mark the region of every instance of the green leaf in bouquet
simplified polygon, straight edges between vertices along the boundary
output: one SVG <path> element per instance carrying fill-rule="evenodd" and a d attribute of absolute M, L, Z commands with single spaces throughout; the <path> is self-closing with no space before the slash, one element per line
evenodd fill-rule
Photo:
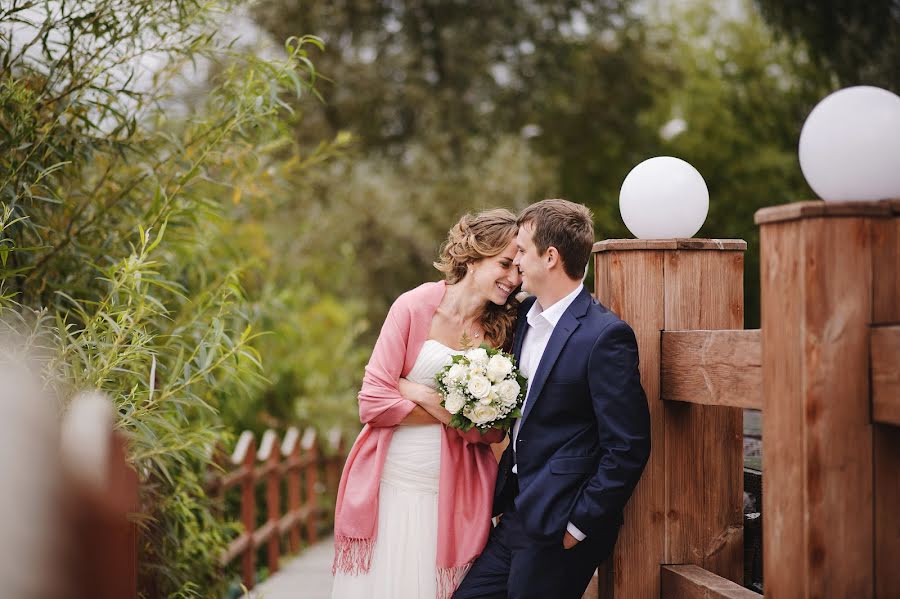
<path fill-rule="evenodd" d="M 450 427 L 462 430 L 462 431 L 467 432 L 473 428 L 474 424 L 470 420 L 464 416 L 460 414 L 454 414 L 451 418 L 449 425 Z"/>

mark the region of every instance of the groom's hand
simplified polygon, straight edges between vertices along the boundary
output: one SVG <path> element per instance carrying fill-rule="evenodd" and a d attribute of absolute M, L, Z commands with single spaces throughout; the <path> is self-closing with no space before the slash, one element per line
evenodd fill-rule
<path fill-rule="evenodd" d="M 570 533 L 567 531 L 564 536 L 563 543 L 564 549 L 568 550 L 575 546 L 579 541 Z"/>

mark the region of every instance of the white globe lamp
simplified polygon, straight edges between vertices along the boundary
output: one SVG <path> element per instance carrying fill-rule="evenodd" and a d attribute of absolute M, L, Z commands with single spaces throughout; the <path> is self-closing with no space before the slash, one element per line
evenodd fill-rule
<path fill-rule="evenodd" d="M 855 86 L 834 92 L 820 101 L 808 116 L 801 131 L 799 146 L 799 158 L 801 169 L 808 183 L 817 195 L 827 201 L 874 200 L 900 198 L 900 96 L 880 88 L 869 86 Z"/>
<path fill-rule="evenodd" d="M 629 172 L 622 185 L 619 198 L 620 213 L 626 226 L 636 238 L 646 239 L 690 238 L 702 227 L 708 213 L 709 203 L 709 193 L 703 178 L 697 170 L 686 161 L 673 157 L 663 156 L 651 158 L 640 163 Z"/>

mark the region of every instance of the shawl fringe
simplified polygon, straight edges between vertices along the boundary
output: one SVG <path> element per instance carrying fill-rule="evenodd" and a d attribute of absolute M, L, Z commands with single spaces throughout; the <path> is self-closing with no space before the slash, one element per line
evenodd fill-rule
<path fill-rule="evenodd" d="M 369 572 L 375 542 L 374 538 L 353 538 L 341 536 L 335 536 L 335 551 L 332 569 L 333 575 L 339 572 L 346 574 L 355 575 Z"/>
<path fill-rule="evenodd" d="M 437 599 L 451 599 L 453 594 L 471 567 L 473 562 L 470 562 L 461 566 L 445 568 L 441 567 L 437 568 Z"/>

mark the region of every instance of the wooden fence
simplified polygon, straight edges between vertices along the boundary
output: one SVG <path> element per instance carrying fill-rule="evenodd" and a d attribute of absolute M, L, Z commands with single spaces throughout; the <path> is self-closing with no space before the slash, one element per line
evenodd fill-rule
<path fill-rule="evenodd" d="M 269 574 L 277 573 L 282 552 L 282 539 L 286 538 L 289 553 L 298 553 L 302 542 L 313 543 L 318 539 L 320 524 L 327 526 L 332 523 L 325 520 L 332 515 L 333 501 L 326 507 L 320 500 L 324 493 L 335 494 L 345 455 L 345 442 L 339 430 L 328 433 L 327 451 L 312 428 L 306 430 L 302 437 L 297 428 L 291 427 L 280 442 L 275 431 L 266 430 L 257 448 L 253 432 L 244 431 L 239 438 L 234 450 L 227 458 L 220 448 L 215 459 L 221 468 L 210 473 L 207 486 L 209 493 L 217 498 L 220 506 L 224 503 L 227 491 L 239 487 L 242 533 L 230 545 L 219 561 L 224 567 L 239 558 L 242 583 L 248 588 L 255 586 L 257 548 L 266 547 Z M 257 489 L 260 484 L 265 486 L 265 519 L 260 525 L 258 516 Z"/>
<path fill-rule="evenodd" d="M 834 203 L 803 202 L 759 210 L 755 219 L 761 230 L 761 330 L 743 330 L 743 240 L 608 240 L 595 245 L 596 297 L 634 326 L 640 351 L 642 380 L 650 405 L 653 449 L 647 468 L 626 511 L 626 521 L 612 559 L 601 572 L 593 592 L 602 597 L 677 597 L 744 598 L 760 596 L 743 588 L 742 467 L 742 408 L 763 409 L 763 547 L 765 596 L 775 598 L 900 596 L 900 427 L 900 201 Z"/>

